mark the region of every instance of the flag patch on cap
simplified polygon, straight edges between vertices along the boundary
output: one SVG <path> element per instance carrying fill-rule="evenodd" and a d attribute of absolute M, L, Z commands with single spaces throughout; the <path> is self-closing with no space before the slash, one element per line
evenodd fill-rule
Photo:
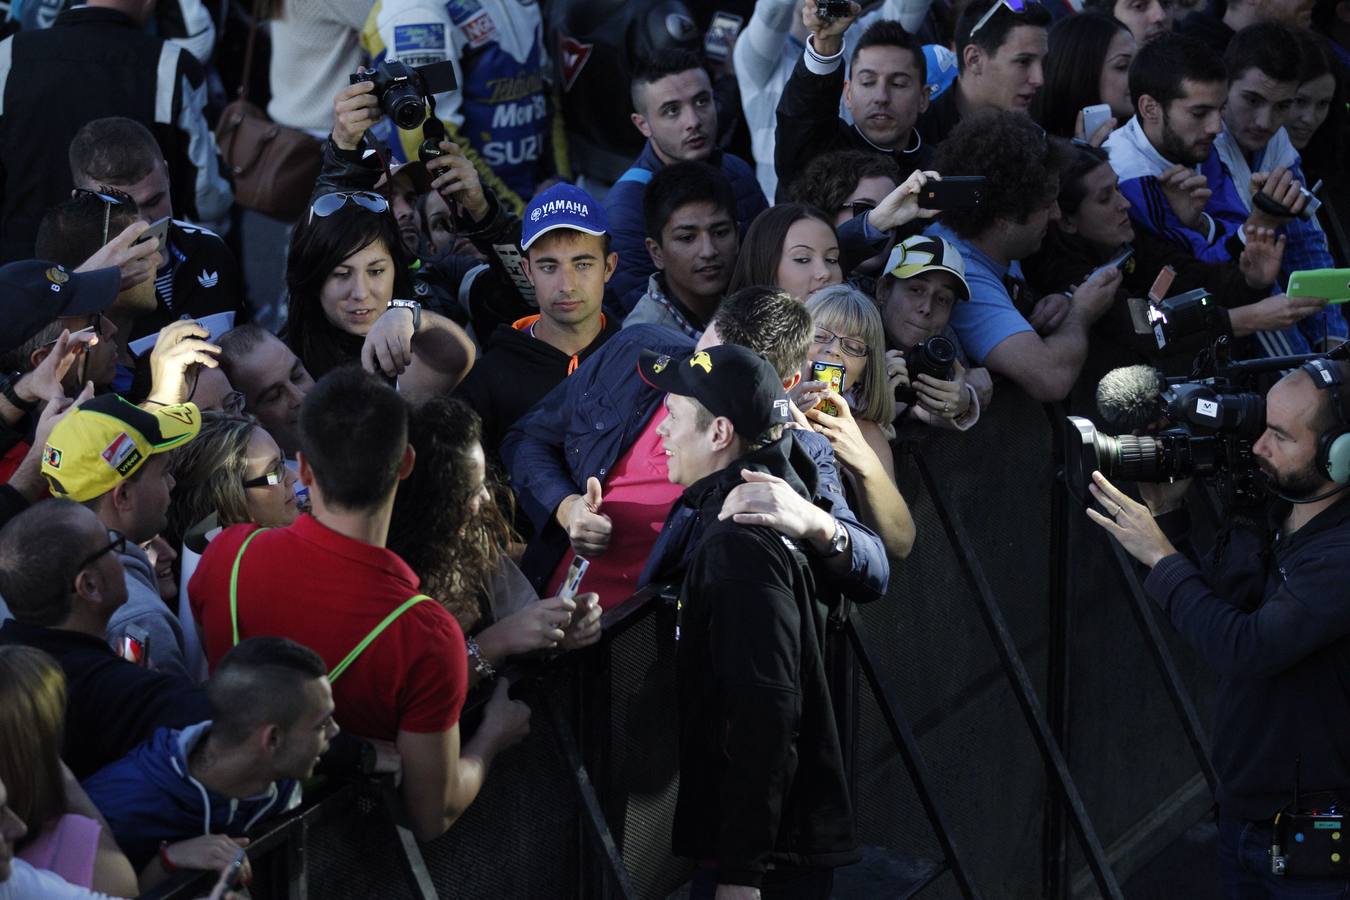
<path fill-rule="evenodd" d="M 122 432 L 106 447 L 100 456 L 120 475 L 124 477 L 138 465 L 142 457 L 133 440 L 126 432 Z"/>

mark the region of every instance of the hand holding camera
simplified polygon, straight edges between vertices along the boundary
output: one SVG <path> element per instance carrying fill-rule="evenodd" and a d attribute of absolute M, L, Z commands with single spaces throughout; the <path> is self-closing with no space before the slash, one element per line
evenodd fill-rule
<path fill-rule="evenodd" d="M 384 117 L 378 97 L 375 93 L 375 83 L 361 79 L 346 87 L 337 94 L 334 104 L 334 124 L 331 136 L 333 143 L 340 149 L 351 151 L 359 150 L 365 132 Z M 364 67 L 358 67 L 358 76 L 365 72 Z"/>
<path fill-rule="evenodd" d="M 1252 174 L 1250 182 L 1253 209 L 1247 220 L 1247 224 L 1274 229 L 1281 227 L 1294 217 L 1302 214 L 1312 197 L 1293 176 L 1288 168 L 1281 166 L 1268 173 L 1258 172 Z"/>
<path fill-rule="evenodd" d="M 802 23 L 811 35 L 811 41 L 814 51 L 821 56 L 832 56 L 841 51 L 843 45 L 842 36 L 861 13 L 861 5 L 849 0 L 804 0 L 802 8 Z"/>

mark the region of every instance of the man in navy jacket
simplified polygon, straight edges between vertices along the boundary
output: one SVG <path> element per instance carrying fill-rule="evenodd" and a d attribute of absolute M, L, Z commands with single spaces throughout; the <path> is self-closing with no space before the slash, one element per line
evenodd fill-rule
<path fill-rule="evenodd" d="M 670 50 L 658 52 L 634 74 L 631 84 L 634 124 L 648 140 L 642 152 L 604 198 L 614 249 L 619 255 L 618 268 L 610 285 L 624 313 L 630 312 L 642 295 L 655 268 L 645 247 L 646 233 L 642 202 L 645 188 L 655 172 L 674 162 L 703 161 L 718 167 L 731 183 L 736 197 L 736 222 L 742 234 L 756 215 L 768 206 L 750 163 L 716 148 L 717 118 L 711 82 L 698 55 L 688 51 Z"/>
<path fill-rule="evenodd" d="M 1144 587 L 1197 652 L 1220 673 L 1211 751 L 1219 778 L 1220 862 L 1226 896 L 1288 896 L 1282 891 L 1346 890 L 1347 879 L 1326 882 L 1292 870 L 1278 877 L 1271 874 L 1272 819 L 1294 801 L 1302 809 L 1344 806 L 1350 799 L 1350 499 L 1349 363 L 1317 359 L 1283 378 L 1266 395 L 1266 429 L 1252 449 L 1275 497 L 1269 529 L 1234 526 L 1217 554 L 1178 553 L 1167 535 L 1183 533 L 1185 524 L 1168 515 L 1179 508 L 1175 486 L 1141 485 L 1149 507 L 1134 502 L 1095 472 L 1092 492 L 1105 511 L 1087 513 L 1150 571 Z"/>

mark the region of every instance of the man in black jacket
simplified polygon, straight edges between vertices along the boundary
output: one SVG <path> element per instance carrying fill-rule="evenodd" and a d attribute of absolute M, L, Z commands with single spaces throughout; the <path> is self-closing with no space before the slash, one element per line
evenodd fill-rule
<path fill-rule="evenodd" d="M 92 511 L 73 501 L 50 499 L 36 504 L 0 529 L 0 591 L 15 618 L 0 627 L 0 644 L 22 644 L 51 653 L 66 674 L 68 700 L 62 757 L 78 779 L 127 754 L 160 727 L 182 727 L 211 718 L 205 691 L 182 679 L 141 667 L 118 657 L 105 641 L 105 629 L 112 614 L 127 601 L 127 588 L 117 546 L 122 536 L 107 531 Z"/>
<path fill-rule="evenodd" d="M 844 34 L 854 17 L 820 19 L 813 4 L 802 13 L 810 34 L 804 53 L 785 86 L 778 105 L 774 163 L 779 180 L 778 200 L 784 199 L 787 188 L 815 156 L 838 149 L 857 149 L 891 155 L 902 174 L 927 168 L 932 151 L 914 127 L 928 106 L 926 62 L 921 45 L 896 21 L 880 20 L 865 30 L 849 61 L 850 76 L 846 81 L 843 68 Z M 854 124 L 846 123 L 838 114 L 841 92 Z"/>
<path fill-rule="evenodd" d="M 748 514 L 718 520 L 723 501 L 749 470 L 782 482 L 802 497 L 811 497 L 816 471 L 797 443 L 781 432 L 791 413 L 778 375 L 766 359 L 741 346 L 721 345 L 676 358 L 644 353 L 638 371 L 649 384 L 665 392 L 668 415 L 659 428 L 672 482 L 687 486 L 679 502 L 692 508 L 706 523 L 680 593 L 676 670 L 679 703 L 681 779 L 673 829 L 674 853 L 705 862 L 695 877 L 690 898 L 829 897 L 833 868 L 857 860 L 851 809 L 823 660 L 824 617 L 806 555 L 795 544 Z"/>
<path fill-rule="evenodd" d="M 177 211 L 195 222 L 223 221 L 232 202 L 232 191 L 221 170 L 213 139 L 204 117 L 207 91 L 204 69 L 187 51 L 141 30 L 154 5 L 138 0 L 91 0 L 62 13 L 51 28 L 17 34 L 0 43 L 0 261 L 30 258 L 39 220 L 48 207 L 65 198 L 73 185 L 64 154 L 81 125 L 101 117 L 124 115 L 150 128 L 163 151 Z"/>
<path fill-rule="evenodd" d="M 200 318 L 221 312 L 234 312 L 240 325 L 246 315 L 242 277 L 233 254 L 218 235 L 206 228 L 173 217 L 170 222 L 154 287 L 156 309 L 136 318 L 125 340 L 132 340 L 155 333 L 178 318 Z M 74 187 L 105 194 L 110 187 L 131 196 L 142 219 L 151 224 L 174 214 L 169 167 L 152 133 L 142 124 L 126 117 L 105 117 L 85 124 L 70 143 L 68 155 Z"/>
<path fill-rule="evenodd" d="M 1115 537 L 1128 552 L 1151 569 L 1144 587 L 1177 629 L 1220 674 L 1211 751 L 1219 779 L 1220 868 L 1228 897 L 1333 896 L 1350 888 L 1345 875 L 1299 871 L 1292 862 L 1286 875 L 1272 875 L 1273 818 L 1296 803 L 1300 809 L 1345 807 L 1350 800 L 1350 594 L 1350 416 L 1350 364 L 1318 358 L 1279 380 L 1266 397 L 1266 430 L 1252 448 L 1275 498 L 1268 528 L 1234 526 L 1217 554 L 1178 553 L 1170 539 L 1185 532 L 1176 486 L 1140 485 L 1148 505 L 1136 503 L 1095 472 L 1092 492 L 1106 513 L 1090 510 L 1087 515 Z"/>

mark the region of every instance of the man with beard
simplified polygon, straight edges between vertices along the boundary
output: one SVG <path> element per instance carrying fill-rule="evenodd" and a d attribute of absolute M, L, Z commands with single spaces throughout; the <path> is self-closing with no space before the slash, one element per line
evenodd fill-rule
<path fill-rule="evenodd" d="M 1137 114 L 1111 135 L 1104 145 L 1120 181 L 1120 190 L 1131 203 L 1130 215 L 1136 226 L 1187 248 L 1201 261 L 1224 264 L 1242 254 L 1241 226 L 1250 218 L 1243 194 L 1249 186 L 1236 184 L 1214 145 L 1223 128 L 1222 112 L 1228 95 L 1228 74 L 1222 59 L 1197 40 L 1169 34 L 1143 46 L 1130 67 L 1129 84 Z M 1298 186 L 1288 173 L 1258 173 L 1262 192 L 1289 207 L 1298 200 Z M 1257 218 L 1250 224 L 1269 227 L 1269 220 Z"/>
<path fill-rule="evenodd" d="M 1343 806 L 1350 793 L 1350 731 L 1343 726 L 1350 712 L 1350 595 L 1345 588 L 1350 575 L 1350 425 L 1346 392 L 1350 363 L 1317 358 L 1278 381 L 1266 396 L 1266 429 L 1252 448 L 1274 499 L 1267 523 L 1236 523 L 1222 533 L 1215 553 L 1180 552 L 1172 542 L 1188 530 L 1179 502 L 1186 485 L 1139 485 L 1147 505 L 1135 502 L 1095 472 L 1091 489 L 1105 513 L 1090 509 L 1087 514 L 1150 570 L 1144 588 L 1185 638 L 1220 672 L 1211 752 L 1219 778 L 1220 866 L 1226 897 L 1333 896 L 1350 886 L 1343 875 L 1333 880 L 1292 866 L 1282 875 L 1272 875 L 1273 819 L 1295 801 L 1302 810 Z"/>

